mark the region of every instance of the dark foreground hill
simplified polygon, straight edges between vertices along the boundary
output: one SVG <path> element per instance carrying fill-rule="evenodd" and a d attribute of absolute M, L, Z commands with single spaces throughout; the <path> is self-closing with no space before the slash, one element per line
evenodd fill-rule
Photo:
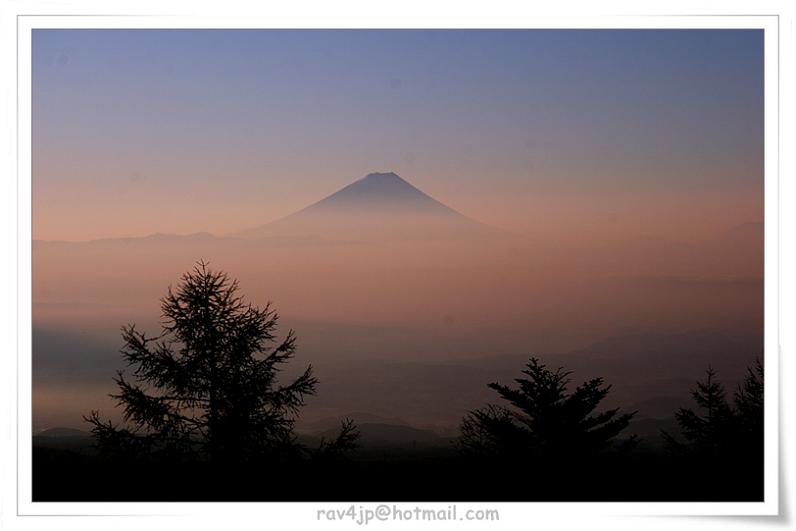
<path fill-rule="evenodd" d="M 105 459 L 79 451 L 33 446 L 33 501 L 380 501 L 699 501 L 760 501 L 763 497 L 763 472 L 736 464 L 732 467 L 713 467 L 677 461 L 662 453 L 640 451 L 624 458 L 609 458 L 575 466 L 565 462 L 513 462 L 497 463 L 468 458 L 458 453 L 453 445 L 438 447 L 418 444 L 401 449 L 366 447 L 354 452 L 349 458 L 328 461 L 308 460 L 250 463 L 242 467 L 215 467 L 203 462 L 136 462 Z"/>

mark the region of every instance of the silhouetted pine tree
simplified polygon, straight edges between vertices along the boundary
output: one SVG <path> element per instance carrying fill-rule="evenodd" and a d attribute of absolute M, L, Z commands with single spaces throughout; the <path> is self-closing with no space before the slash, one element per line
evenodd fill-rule
<path fill-rule="evenodd" d="M 700 408 L 698 412 L 688 408 L 681 408 L 675 413 L 675 417 L 680 427 L 683 438 L 688 442 L 684 445 L 665 432 L 663 434 L 669 449 L 675 453 L 689 450 L 697 453 L 705 457 L 714 457 L 723 452 L 730 439 L 735 420 L 733 412 L 726 399 L 726 395 L 723 385 L 716 379 L 716 371 L 709 367 L 706 372 L 706 381 L 697 381 L 697 387 L 692 393 L 692 398 Z"/>
<path fill-rule="evenodd" d="M 176 290 L 169 289 L 161 304 L 163 321 L 161 335 L 148 337 L 133 325 L 122 327 L 124 346 L 122 353 L 136 381 L 130 382 L 121 371 L 115 379 L 120 391 L 112 396 L 123 408 L 123 417 L 130 426 L 122 427 L 101 419 L 95 410 L 87 418 L 100 448 L 106 453 L 134 456 L 159 454 L 206 458 L 215 463 L 272 456 L 297 456 L 301 449 L 294 434 L 294 422 L 306 396 L 314 394 L 317 382 L 310 366 L 288 385 L 279 385 L 278 374 L 284 364 L 294 357 L 296 336 L 291 329 L 281 341 L 276 340 L 277 313 L 267 304 L 263 309 L 253 306 L 238 295 L 238 281 L 230 279 L 226 273 L 211 271 L 203 261 L 184 276 Z M 346 423 L 340 435 L 326 450 L 342 451 L 353 446 L 356 433 L 353 423 Z"/>
<path fill-rule="evenodd" d="M 512 408 L 495 405 L 469 412 L 462 421 L 459 445 L 465 452 L 488 456 L 509 458 L 560 457 L 569 460 L 587 459 L 610 449 L 627 449 L 635 443 L 635 436 L 617 441 L 617 436 L 626 428 L 635 413 L 621 413 L 618 408 L 595 412 L 600 403 L 607 395 L 611 386 L 603 386 L 603 378 L 596 378 L 583 383 L 571 393 L 567 393 L 570 372 L 566 372 L 561 368 L 552 371 L 532 357 L 522 372 L 528 377 L 516 379 L 520 387 L 512 388 L 496 383 L 489 384 Z"/>
<path fill-rule="evenodd" d="M 341 423 L 341 430 L 334 439 L 329 439 L 322 437 L 317 451 L 313 453 L 312 457 L 317 460 L 327 461 L 339 459 L 351 450 L 355 449 L 358 445 L 357 441 L 360 437 L 360 433 L 351 418 L 344 418 Z"/>
<path fill-rule="evenodd" d="M 747 440 L 749 444 L 762 446 L 764 430 L 764 369 L 761 361 L 757 359 L 752 367 L 747 368 L 747 374 L 743 382 L 735 394 L 734 401 L 742 436 Z"/>
<path fill-rule="evenodd" d="M 684 441 L 680 441 L 667 432 L 662 433 L 670 451 L 676 454 L 688 454 L 700 459 L 717 460 L 728 458 L 746 458 L 756 455 L 763 456 L 763 365 L 758 359 L 753 367 L 749 367 L 744 381 L 734 395 L 734 404 L 728 403 L 723 385 L 716 378 L 716 371 L 709 367 L 706 372 L 706 379 L 698 382 L 692 396 L 699 409 L 680 408 L 675 414 Z"/>
<path fill-rule="evenodd" d="M 683 467 L 680 471 L 698 477 L 705 496 L 715 499 L 762 500 L 764 472 L 763 421 L 763 365 L 758 361 L 755 366 L 748 369 L 746 378 L 734 395 L 734 404 L 728 404 L 723 387 L 716 377 L 716 372 L 709 367 L 705 381 L 699 381 L 692 395 L 699 409 L 681 408 L 675 413 L 681 432 L 681 441 L 663 431 L 663 436 L 671 455 L 677 459 L 671 465 Z"/>

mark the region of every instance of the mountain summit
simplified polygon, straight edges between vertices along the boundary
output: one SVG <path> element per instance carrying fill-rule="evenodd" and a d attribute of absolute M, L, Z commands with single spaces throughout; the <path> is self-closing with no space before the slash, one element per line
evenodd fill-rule
<path fill-rule="evenodd" d="M 306 239 L 311 238 L 332 241 L 377 241 L 401 239 L 460 238 L 482 237 L 489 234 L 495 235 L 500 232 L 469 218 L 431 197 L 396 174 L 388 173 L 371 173 L 295 213 L 266 225 L 240 232 L 236 236 L 248 238 Z"/>
<path fill-rule="evenodd" d="M 401 211 L 409 213 L 434 213 L 440 215 L 460 215 L 455 211 L 424 193 L 396 174 L 390 173 L 371 173 L 301 211 L 306 212 L 345 209 L 350 213 L 351 209 L 359 211 L 364 210 Z"/>

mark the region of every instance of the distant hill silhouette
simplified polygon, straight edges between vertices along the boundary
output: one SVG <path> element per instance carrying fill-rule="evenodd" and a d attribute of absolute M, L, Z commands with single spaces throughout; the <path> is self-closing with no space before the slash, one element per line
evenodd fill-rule
<path fill-rule="evenodd" d="M 380 423 L 365 423 L 356 426 L 361 434 L 358 443 L 362 446 L 378 446 L 411 445 L 438 446 L 447 444 L 447 440 L 430 430 L 422 429 L 409 426 Z M 334 438 L 335 430 L 330 430 L 317 435 L 329 438 Z"/>
<path fill-rule="evenodd" d="M 719 236 L 719 239 L 724 240 L 737 241 L 741 239 L 745 239 L 755 241 L 760 241 L 764 235 L 764 222 L 747 222 L 732 227 Z"/>
<path fill-rule="evenodd" d="M 88 432 L 72 428 L 60 427 L 51 428 L 45 429 L 34 434 L 34 437 L 48 437 L 52 438 L 63 437 L 70 437 L 87 438 L 92 435 Z"/>
<path fill-rule="evenodd" d="M 289 216 L 265 225 L 236 233 L 234 236 L 249 238 L 300 238 L 315 237 L 333 241 L 354 241 L 447 238 L 462 239 L 503 236 L 508 234 L 467 217 L 426 194 L 396 174 L 389 173 L 371 173 L 321 200 Z"/>
<path fill-rule="evenodd" d="M 371 424 L 387 424 L 399 426 L 408 426 L 409 424 L 402 419 L 394 417 L 386 417 L 367 412 L 359 411 L 340 415 L 325 417 L 312 421 L 302 421 L 301 418 L 297 424 L 297 431 L 308 433 L 321 433 L 338 428 L 342 420 L 349 419 L 354 421 L 356 425 Z"/>
<path fill-rule="evenodd" d="M 33 240 L 34 247 L 42 245 L 63 245 L 68 246 L 76 244 L 98 246 L 135 244 L 146 243 L 170 245 L 180 243 L 188 243 L 207 244 L 217 242 L 219 238 L 207 232 L 199 232 L 182 235 L 156 232 L 145 236 L 134 237 L 103 238 L 85 241 L 43 240 Z"/>
<path fill-rule="evenodd" d="M 94 453 L 93 442 L 92 436 L 89 432 L 67 427 L 53 427 L 34 433 L 32 439 L 33 447 L 63 450 L 67 450 L 84 454 L 89 454 Z"/>

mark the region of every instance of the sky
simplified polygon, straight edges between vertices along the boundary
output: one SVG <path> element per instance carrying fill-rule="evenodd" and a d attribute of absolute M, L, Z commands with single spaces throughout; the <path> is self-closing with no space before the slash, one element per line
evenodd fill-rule
<path fill-rule="evenodd" d="M 33 34 L 33 239 L 89 240 L 95 238 L 206 231 L 222 235 L 275 220 L 312 203 L 372 171 L 394 171 L 425 192 L 465 214 L 486 223 L 523 233 L 561 237 L 598 234 L 605 238 L 664 238 L 676 240 L 706 236 L 763 217 L 763 33 L 753 30 L 36 30 Z"/>

